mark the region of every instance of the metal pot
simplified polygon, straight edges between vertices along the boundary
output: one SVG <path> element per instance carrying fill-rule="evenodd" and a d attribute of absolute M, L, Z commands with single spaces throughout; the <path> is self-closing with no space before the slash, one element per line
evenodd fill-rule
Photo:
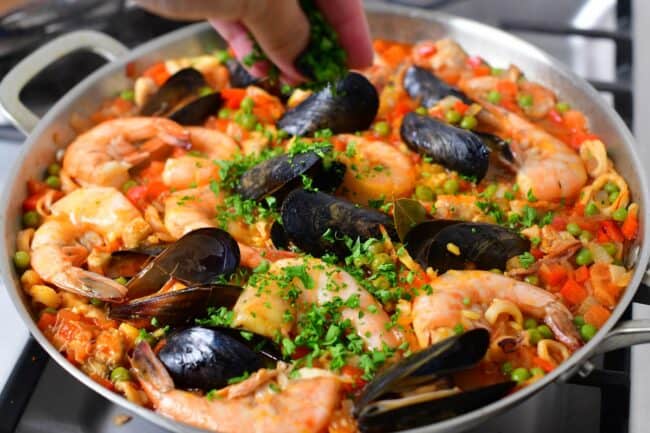
<path fill-rule="evenodd" d="M 223 42 L 207 24 L 198 24 L 179 30 L 150 42 L 130 52 L 119 43 L 102 34 L 87 31 L 77 32 L 58 38 L 34 52 L 13 69 L 0 84 L 0 106 L 19 128 L 29 134 L 18 162 L 14 168 L 0 205 L 2 236 L 0 240 L 0 274 L 4 285 L 33 336 L 58 363 L 80 381 L 113 402 L 167 429 L 181 432 L 196 431 L 129 402 L 120 396 L 100 386 L 66 360 L 40 332 L 30 312 L 29 301 L 23 292 L 11 259 L 15 249 L 15 236 L 20 227 L 21 204 L 26 195 L 26 180 L 41 177 L 43 168 L 53 161 L 57 150 L 75 136 L 68 122 L 74 112 L 91 113 L 104 100 L 130 84 L 124 73 L 126 65 L 130 63 L 141 66 L 172 57 L 198 55 L 207 46 L 224 46 Z M 425 12 L 408 8 L 371 3 L 366 5 L 371 29 L 376 37 L 407 41 L 452 37 L 471 53 L 478 53 L 491 63 L 504 66 L 513 63 L 521 67 L 529 78 L 547 85 L 587 115 L 595 132 L 607 143 L 612 158 L 628 182 L 633 200 L 640 204 L 640 235 L 628 258 L 628 263 L 636 266 L 631 283 L 609 320 L 595 337 L 568 360 L 535 384 L 479 410 L 446 421 L 412 430 L 412 432 L 453 432 L 467 429 L 523 401 L 553 382 L 565 379 L 576 373 L 588 374 L 589 358 L 599 353 L 617 348 L 650 341 L 650 320 L 629 321 L 616 324 L 630 303 L 644 276 L 650 252 L 650 227 L 647 223 L 649 199 L 647 169 L 641 165 L 641 149 L 634 141 L 631 134 L 617 114 L 593 88 L 545 53 L 523 41 L 494 28 L 468 20 L 434 12 Z M 107 58 L 110 62 L 84 80 L 68 93 L 40 120 L 20 102 L 19 95 L 22 88 L 36 73 L 62 56 L 79 49 L 89 49 Z"/>

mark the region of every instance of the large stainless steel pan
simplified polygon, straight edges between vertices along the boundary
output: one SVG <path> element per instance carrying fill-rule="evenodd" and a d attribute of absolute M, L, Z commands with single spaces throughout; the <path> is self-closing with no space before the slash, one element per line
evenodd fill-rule
<path fill-rule="evenodd" d="M 29 134 L 18 162 L 14 168 L 0 204 L 2 237 L 0 241 L 0 271 L 2 282 L 32 334 L 56 361 L 80 381 L 108 399 L 161 426 L 174 431 L 194 431 L 131 403 L 97 384 L 67 361 L 48 341 L 35 325 L 29 306 L 10 258 L 15 250 L 15 236 L 20 227 L 20 205 L 26 194 L 26 180 L 41 177 L 43 168 L 53 160 L 60 143 L 67 143 L 74 135 L 68 123 L 72 114 L 93 112 L 103 100 L 131 84 L 124 75 L 125 66 L 132 62 L 140 66 L 171 57 L 197 55 L 207 46 L 224 45 L 208 25 L 199 24 L 175 32 L 150 42 L 130 52 L 109 37 L 93 32 L 78 32 L 53 41 L 32 54 L 7 75 L 0 85 L 0 105 L 17 126 Z M 632 281 L 610 319 L 597 336 L 577 352 L 565 363 L 534 385 L 479 410 L 447 421 L 417 429 L 412 432 L 448 432 L 465 430 L 526 399 L 551 383 L 577 374 L 587 374 L 588 359 L 597 353 L 632 344 L 650 342 L 650 320 L 628 321 L 615 325 L 631 301 L 644 275 L 650 252 L 650 229 L 648 225 L 648 169 L 641 164 L 644 155 L 620 118 L 596 91 L 553 58 L 525 42 L 499 30 L 468 20 L 438 13 L 372 3 L 367 8 L 371 29 L 375 37 L 409 41 L 431 38 L 451 37 L 457 40 L 471 53 L 478 53 L 494 65 L 518 64 L 528 76 L 552 88 L 588 116 L 594 131 L 608 144 L 613 160 L 628 182 L 634 200 L 640 203 L 641 234 L 628 260 L 637 266 Z M 62 56 L 77 49 L 90 49 L 108 58 L 110 62 L 80 83 L 66 95 L 40 120 L 21 104 L 19 98 L 20 90 L 40 70 Z"/>

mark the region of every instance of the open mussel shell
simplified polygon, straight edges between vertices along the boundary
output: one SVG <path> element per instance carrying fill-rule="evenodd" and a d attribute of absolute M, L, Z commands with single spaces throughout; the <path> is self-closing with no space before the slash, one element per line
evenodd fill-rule
<path fill-rule="evenodd" d="M 109 316 L 114 319 L 129 320 L 136 320 L 145 319 L 149 321 L 154 318 L 162 325 L 176 325 L 187 323 L 195 318 L 205 314 L 208 307 L 224 306 L 230 309 L 234 306 L 242 291 L 241 287 L 221 284 L 213 284 L 209 285 L 189 287 L 184 289 L 171 291 L 139 298 L 126 303 L 111 305 Z"/>
<path fill-rule="evenodd" d="M 178 106 L 181 102 L 195 94 L 201 88 L 207 84 L 202 74 L 196 69 L 189 67 L 180 70 L 167 79 L 157 92 L 151 96 L 140 110 L 140 114 L 146 116 L 166 116 Z"/>
<path fill-rule="evenodd" d="M 432 424 L 467 413 L 485 406 L 506 396 L 515 386 L 516 382 L 508 381 L 462 392 L 450 393 L 442 391 L 426 393 L 404 398 L 375 403 L 367 406 L 365 411 L 357 418 L 360 431 L 364 433 L 385 433 L 409 429 Z"/>
<path fill-rule="evenodd" d="M 220 94 L 215 92 L 195 99 L 175 111 L 168 116 L 170 119 L 184 126 L 202 126 L 208 118 L 208 117 L 217 113 L 223 102 Z"/>
<path fill-rule="evenodd" d="M 164 344 L 158 354 L 159 358 L 168 371 L 173 380 L 176 387 L 186 389 L 200 389 L 204 391 L 221 388 L 227 385 L 229 379 L 241 376 L 245 373 L 252 373 L 271 364 L 280 359 L 279 352 L 272 341 L 258 335 L 225 328 L 214 328 L 195 326 L 173 332 L 166 337 Z"/>
<path fill-rule="evenodd" d="M 287 112 L 278 120 L 277 127 L 292 135 L 310 135 L 319 130 L 329 128 L 334 134 L 365 130 L 369 127 L 376 115 L 379 105 L 379 100 L 377 92 L 373 85 L 362 75 L 351 71 L 343 78 L 311 95 L 301 103 Z"/>
<path fill-rule="evenodd" d="M 363 208 L 343 199 L 325 193 L 296 189 L 287 195 L 281 207 L 282 224 L 288 239 L 302 250 L 317 257 L 329 252 L 344 257 L 349 254 L 349 250 L 344 241 L 345 237 L 355 240 L 359 238 L 362 242 L 370 238 L 381 238 L 380 225 L 384 227 L 391 238 L 397 239 L 397 235 L 390 217 L 373 209 Z M 322 237 L 329 230 L 331 236 Z"/>
<path fill-rule="evenodd" d="M 425 107 L 429 108 L 433 106 L 440 100 L 448 96 L 454 96 L 460 99 L 467 104 L 474 102 L 466 96 L 462 91 L 447 84 L 438 78 L 431 72 L 423 68 L 416 66 L 410 66 L 404 74 L 403 86 L 411 98 L 420 100 L 420 104 Z"/>
<path fill-rule="evenodd" d="M 405 240 L 407 251 L 423 267 L 431 267 L 439 272 L 444 272 L 450 269 L 465 269 L 467 263 L 472 262 L 476 268 L 485 270 L 498 269 L 505 270 L 506 263 L 510 258 L 524 253 L 530 250 L 530 241 L 522 237 L 518 233 L 498 225 L 486 223 L 466 222 L 447 220 L 433 220 L 420 223 L 407 233 Z"/>
<path fill-rule="evenodd" d="M 226 68 L 228 69 L 230 86 L 234 88 L 245 88 L 251 85 L 256 85 L 260 80 L 249 73 L 241 64 L 241 63 L 234 59 L 230 59 L 226 61 Z"/>
<path fill-rule="evenodd" d="M 226 277 L 233 273 L 239 264 L 240 258 L 240 252 L 237 243 L 230 234 L 223 230 L 215 228 L 203 228 L 188 233 L 177 241 L 171 244 L 160 254 L 148 263 L 146 267 L 130 280 L 127 285 L 129 298 L 134 299 L 154 293 L 160 289 L 169 278 L 174 278 L 190 286 L 210 284 L 220 277 Z"/>
<path fill-rule="evenodd" d="M 111 255 L 111 259 L 106 270 L 106 276 L 114 279 L 120 277 L 130 278 L 137 274 L 151 259 L 161 253 L 167 246 L 166 244 L 156 244 L 158 245 L 145 246 L 127 250 L 120 250 L 114 251 Z"/>
<path fill-rule="evenodd" d="M 274 196 L 280 203 L 291 190 L 301 185 L 305 176 L 313 180 L 312 187 L 331 192 L 338 187 L 342 181 L 346 166 L 333 160 L 326 163 L 320 155 L 315 152 L 311 151 L 294 155 L 285 154 L 264 161 L 249 169 L 241 176 L 237 191 L 245 199 L 259 200 L 268 196 Z"/>
<path fill-rule="evenodd" d="M 481 138 L 473 132 L 452 126 L 434 118 L 413 113 L 408 113 L 403 120 L 400 131 L 401 137 L 410 148 L 419 153 L 428 156 L 435 162 L 466 176 L 472 177 L 478 182 L 485 176 L 488 166 L 489 150 Z"/>
<path fill-rule="evenodd" d="M 360 416 L 369 404 L 376 401 L 384 396 L 411 389 L 423 384 L 430 383 L 449 374 L 470 368 L 478 363 L 484 357 L 489 345 L 489 332 L 484 329 L 476 328 L 457 336 L 451 337 L 422 350 L 402 360 L 378 375 L 365 387 L 363 392 L 355 402 L 355 415 Z"/>

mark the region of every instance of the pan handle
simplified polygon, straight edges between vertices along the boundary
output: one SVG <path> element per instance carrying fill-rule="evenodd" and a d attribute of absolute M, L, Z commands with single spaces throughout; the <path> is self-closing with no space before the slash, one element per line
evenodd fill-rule
<path fill-rule="evenodd" d="M 639 344 L 650 343 L 650 319 L 639 319 L 635 320 L 630 320 L 621 322 L 609 332 L 595 349 L 592 354 L 593 356 L 605 353 L 614 350 Z"/>
<path fill-rule="evenodd" d="M 0 83 L 0 109 L 16 127 L 26 134 L 30 133 L 40 119 L 20 101 L 20 94 L 24 87 L 41 71 L 56 61 L 76 51 L 84 49 L 91 51 L 103 57 L 108 61 L 112 61 L 128 52 L 128 48 L 110 36 L 95 31 L 81 30 L 62 35 L 34 51 L 18 63 L 4 78 Z"/>

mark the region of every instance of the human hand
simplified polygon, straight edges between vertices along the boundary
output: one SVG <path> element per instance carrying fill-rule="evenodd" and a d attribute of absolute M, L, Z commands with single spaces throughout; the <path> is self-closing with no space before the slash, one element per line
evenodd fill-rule
<path fill-rule="evenodd" d="M 294 65 L 296 59 L 307 45 L 309 38 L 309 24 L 297 0 L 135 0 L 138 4 L 155 13 L 172 18 L 198 20 L 206 18 L 230 45 L 240 61 L 252 51 L 253 45 L 249 33 L 253 36 L 269 59 L 280 69 L 282 81 L 293 84 L 305 80 Z M 339 36 L 340 42 L 348 56 L 348 66 L 352 68 L 361 68 L 372 64 L 372 46 L 368 27 L 363 8 L 362 0 L 316 0 L 317 5 Z M 253 75 L 263 76 L 267 74 L 269 65 L 259 62 L 249 69 Z"/>

